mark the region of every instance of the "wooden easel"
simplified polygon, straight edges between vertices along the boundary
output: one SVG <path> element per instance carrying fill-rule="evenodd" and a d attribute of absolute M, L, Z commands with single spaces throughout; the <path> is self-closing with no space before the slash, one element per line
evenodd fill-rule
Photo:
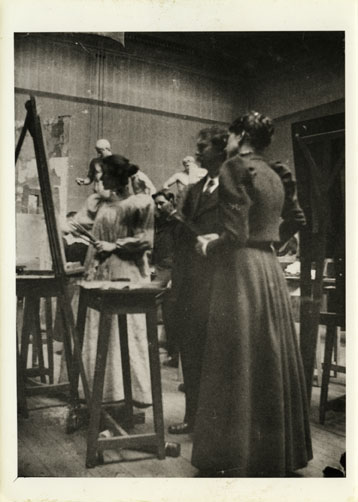
<path fill-rule="evenodd" d="M 67 371 L 69 378 L 69 384 L 41 384 L 24 387 L 26 368 L 27 351 L 23 350 L 28 342 L 29 334 L 29 322 L 24 322 L 21 337 L 21 352 L 18 357 L 18 408 L 26 415 L 27 411 L 25 395 L 38 394 L 43 392 L 48 393 L 69 390 L 70 404 L 75 410 L 78 405 L 78 391 L 77 387 L 78 379 L 74 377 L 72 359 L 72 343 L 75 357 L 78 362 L 86 400 L 88 405 L 91 399 L 80 353 L 78 340 L 68 290 L 69 277 L 82 273 L 82 268 L 70 272 L 66 271 L 64 254 L 59 235 L 51 187 L 47 160 L 40 119 L 37 112 L 35 99 L 32 95 L 25 105 L 27 112 L 26 118 L 15 151 L 15 163 L 17 162 L 27 131 L 31 134 L 33 140 L 45 220 L 53 267 L 53 271 L 34 271 L 17 275 L 16 285 L 17 289 L 17 297 L 28 299 L 28 304 L 38 305 L 40 298 L 57 297 L 59 303 L 63 325 L 63 342 Z M 38 317 L 38 312 L 28 312 L 28 315 L 36 314 Z"/>
<path fill-rule="evenodd" d="M 338 327 L 345 327 L 345 260 L 344 237 L 345 220 L 344 207 L 344 188 L 341 180 L 344 176 L 345 158 L 344 141 L 345 133 L 344 114 L 337 114 L 292 125 L 292 132 L 298 190 L 301 204 L 307 219 L 307 226 L 300 234 L 300 246 L 301 276 L 300 345 L 304 367 L 308 397 L 311 398 L 312 385 L 319 325 L 327 325 L 327 339 L 332 340 L 331 331 Z M 327 257 L 334 259 L 335 271 L 335 284 L 333 295 L 328 305 L 328 312 L 322 312 L 322 306 L 324 262 Z M 329 357 L 325 355 L 322 386 L 323 394 L 327 394 L 328 379 L 331 363 Z M 328 234 L 334 231 L 334 250 L 328 250 Z M 337 217 L 332 229 L 328 217 L 329 213 Z M 320 405 L 321 424 L 325 405 Z M 315 278 L 310 277 L 313 264 L 315 268 Z M 332 189 L 339 193 L 339 197 L 332 195 Z M 333 340 L 329 345 L 333 347 Z"/>

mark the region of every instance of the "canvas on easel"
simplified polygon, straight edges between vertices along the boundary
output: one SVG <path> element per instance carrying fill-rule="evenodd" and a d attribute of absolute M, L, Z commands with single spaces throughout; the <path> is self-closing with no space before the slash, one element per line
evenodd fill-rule
<path fill-rule="evenodd" d="M 27 132 L 31 134 L 35 155 L 35 160 L 40 188 L 29 193 L 27 208 L 33 210 L 34 220 L 37 224 L 38 235 L 34 227 L 31 231 L 37 238 L 40 250 L 45 244 L 45 252 L 36 251 L 29 260 L 24 252 L 25 264 L 17 263 L 17 297 L 24 303 L 22 328 L 18 335 L 21 340 L 19 356 L 18 388 L 19 406 L 19 410 L 27 413 L 25 395 L 63 391 L 69 391 L 71 406 L 75 407 L 78 399 L 76 379 L 72 379 L 73 365 L 72 343 L 76 353 L 78 344 L 68 289 L 69 278 L 74 275 L 80 275 L 84 268 L 78 267 L 69 271 L 66 265 L 64 249 L 55 208 L 41 124 L 37 111 L 35 98 L 31 96 L 26 105 L 27 115 L 15 150 L 15 162 L 18 160 Z M 57 298 L 63 329 L 63 345 L 69 382 L 54 384 L 52 355 L 50 350 L 52 325 L 51 298 Z M 43 350 L 43 343 L 41 330 L 40 299 L 46 299 L 46 329 L 48 356 L 46 366 Z M 28 367 L 30 341 L 32 341 L 32 367 Z M 80 373 L 83 379 L 82 365 L 80 360 Z M 24 239 L 24 235 L 17 235 L 18 240 Z M 87 390 L 86 382 L 84 382 L 85 394 Z M 30 257 L 32 249 L 28 246 Z M 38 377 L 40 382 L 34 378 Z M 43 228 L 45 222 L 45 232 Z"/>

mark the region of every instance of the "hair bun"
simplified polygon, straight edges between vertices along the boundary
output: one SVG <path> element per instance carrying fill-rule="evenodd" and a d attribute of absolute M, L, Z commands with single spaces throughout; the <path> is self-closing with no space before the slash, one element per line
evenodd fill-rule
<path fill-rule="evenodd" d="M 240 134 L 245 133 L 246 137 L 254 147 L 261 150 L 265 148 L 270 144 L 272 136 L 274 132 L 274 127 L 271 119 L 268 117 L 256 111 L 251 111 L 248 113 L 240 117 L 233 122 L 229 128 L 229 131 L 235 134 Z"/>
<path fill-rule="evenodd" d="M 132 176 L 138 172 L 139 168 L 137 165 L 132 164 L 128 164 L 128 175 L 129 177 Z"/>
<path fill-rule="evenodd" d="M 114 154 L 103 158 L 103 163 L 108 165 L 112 165 L 120 168 L 124 168 L 128 166 L 129 162 L 129 160 L 125 157 L 121 155 L 117 154 Z"/>

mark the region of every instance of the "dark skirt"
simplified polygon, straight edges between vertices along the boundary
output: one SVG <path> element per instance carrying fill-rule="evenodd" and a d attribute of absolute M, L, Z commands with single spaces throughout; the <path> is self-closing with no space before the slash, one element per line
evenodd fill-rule
<path fill-rule="evenodd" d="M 203 363 L 198 410 L 195 425 L 192 459 L 192 464 L 201 470 L 225 471 L 239 477 L 280 477 L 305 466 L 312 457 L 307 398 L 303 370 L 292 313 L 290 299 L 283 273 L 274 252 L 250 248 L 242 248 L 234 251 L 218 265 L 214 277 L 206 346 Z"/>

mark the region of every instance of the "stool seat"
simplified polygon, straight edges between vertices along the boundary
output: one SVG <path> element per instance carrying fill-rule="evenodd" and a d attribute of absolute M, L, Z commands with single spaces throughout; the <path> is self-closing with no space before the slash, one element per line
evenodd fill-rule
<path fill-rule="evenodd" d="M 116 447 L 138 449 L 155 452 L 159 459 L 164 459 L 166 454 L 166 445 L 164 437 L 164 427 L 160 367 L 157 333 L 157 306 L 161 301 L 165 290 L 156 286 L 130 287 L 123 284 L 117 288 L 102 289 L 98 287 L 93 288 L 91 284 L 81 283 L 80 288 L 77 322 L 77 331 L 81 350 L 83 346 L 87 308 L 95 309 L 100 313 L 95 368 L 90 402 L 87 403 L 89 411 L 89 422 L 87 442 L 86 466 L 90 468 L 103 461 L 102 451 Z M 145 314 L 147 331 L 154 424 L 154 432 L 145 434 L 130 434 L 119 424 L 112 417 L 104 408 L 102 403 L 105 371 L 112 315 L 118 316 L 125 408 L 125 424 L 128 429 L 133 428 L 133 408 L 127 322 L 127 314 Z M 113 435 L 109 437 L 99 437 L 101 418 Z"/>

